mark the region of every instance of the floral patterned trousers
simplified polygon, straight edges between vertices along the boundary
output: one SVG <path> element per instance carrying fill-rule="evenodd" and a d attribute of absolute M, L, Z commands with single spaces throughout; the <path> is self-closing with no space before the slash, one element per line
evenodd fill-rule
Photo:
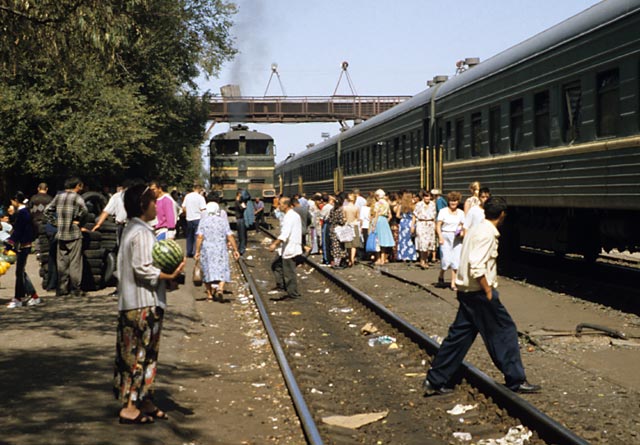
<path fill-rule="evenodd" d="M 114 369 L 114 376 L 113 389 L 115 397 L 126 405 L 130 399 L 134 402 L 143 400 L 150 395 L 156 374 L 160 339 L 164 314 L 164 310 L 158 307 L 147 307 L 119 312 L 117 332 L 116 357 Z"/>

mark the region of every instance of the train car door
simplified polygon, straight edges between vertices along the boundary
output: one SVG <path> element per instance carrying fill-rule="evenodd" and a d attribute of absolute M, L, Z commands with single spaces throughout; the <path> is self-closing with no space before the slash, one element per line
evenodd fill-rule
<path fill-rule="evenodd" d="M 343 168 L 339 167 L 335 169 L 333 173 L 334 193 L 338 193 L 343 191 L 344 189 L 344 180 L 343 176 L 342 169 Z"/>
<path fill-rule="evenodd" d="M 439 126 L 429 119 L 425 119 L 423 123 L 423 129 L 425 136 L 425 142 L 421 150 L 421 186 L 426 190 L 430 190 L 434 188 L 442 189 L 443 153 L 443 147 L 437 135 Z"/>

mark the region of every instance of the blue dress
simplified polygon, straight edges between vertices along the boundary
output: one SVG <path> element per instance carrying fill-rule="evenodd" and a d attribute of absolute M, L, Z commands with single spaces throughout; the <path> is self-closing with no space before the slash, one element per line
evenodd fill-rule
<path fill-rule="evenodd" d="M 204 236 L 200 254 L 200 263 L 203 274 L 203 282 L 208 283 L 218 281 L 231 282 L 230 272 L 229 257 L 227 247 L 227 236 L 232 233 L 227 219 L 219 215 L 207 215 L 202 217 L 195 234 Z"/>
<path fill-rule="evenodd" d="M 399 231 L 397 255 L 397 259 L 401 261 L 407 260 L 416 261 L 416 249 L 411 237 L 411 224 L 413 212 L 406 212 L 401 214 L 401 217 L 399 227 Z"/>
<path fill-rule="evenodd" d="M 375 228 L 374 232 L 378 239 L 379 247 L 394 247 L 395 245 L 392 232 L 388 222 L 389 206 L 388 202 L 384 198 L 375 203 L 373 212 L 376 217 L 375 220 Z"/>

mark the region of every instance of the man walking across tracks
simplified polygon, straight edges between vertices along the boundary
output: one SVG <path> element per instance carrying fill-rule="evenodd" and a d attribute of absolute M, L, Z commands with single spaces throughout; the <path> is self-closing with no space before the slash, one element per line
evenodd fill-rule
<path fill-rule="evenodd" d="M 276 240 L 270 245 L 269 250 L 273 252 L 278 248 L 278 255 L 272 263 L 271 267 L 275 277 L 277 290 L 286 291 L 287 295 L 281 299 L 298 298 L 300 295 L 297 289 L 296 266 L 295 258 L 302 254 L 302 247 L 301 243 L 302 235 L 302 227 L 300 216 L 293 209 L 290 198 L 286 197 L 282 197 L 279 201 L 279 210 L 284 213 L 284 217 L 282 221 L 280 234 Z"/>
<path fill-rule="evenodd" d="M 457 371 L 478 333 L 482 336 L 486 347 L 494 363 L 504 374 L 507 388 L 517 392 L 530 393 L 539 391 L 541 387 L 527 382 L 520 354 L 516 325 L 500 301 L 497 289 L 497 265 L 499 228 L 506 215 L 506 201 L 501 198 L 489 198 L 484 205 L 485 219 L 470 229 L 464 238 L 460 266 L 457 273 L 456 281 L 459 306 L 456 317 L 447 335 L 433 361 L 423 384 L 426 395 L 449 393 L 453 390 L 446 386 L 451 378 Z"/>
<path fill-rule="evenodd" d="M 50 220 L 56 217 L 58 247 L 57 252 L 58 288 L 56 294 L 60 296 L 68 295 L 70 291 L 75 295 L 84 295 L 81 289 L 82 271 L 82 256 L 81 252 L 82 238 L 80 227 L 81 220 L 87 215 L 88 210 L 83 199 L 79 194 L 84 186 L 81 180 L 75 177 L 68 179 L 65 183 L 65 191 L 57 195 L 45 209 L 45 213 Z"/>

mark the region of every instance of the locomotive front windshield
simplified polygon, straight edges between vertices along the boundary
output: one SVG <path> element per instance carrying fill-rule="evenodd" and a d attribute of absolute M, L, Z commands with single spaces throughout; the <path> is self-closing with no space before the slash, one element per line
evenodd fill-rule
<path fill-rule="evenodd" d="M 269 140 L 247 140 L 246 143 L 246 155 L 270 155 L 269 144 Z"/>
<path fill-rule="evenodd" d="M 227 140 L 229 141 L 220 140 L 215 143 L 215 150 L 217 154 L 222 155 L 238 155 L 239 149 L 239 142 L 236 140 Z"/>
<path fill-rule="evenodd" d="M 271 155 L 269 140 L 246 140 L 245 145 L 245 155 Z M 215 154 L 230 156 L 235 156 L 239 155 L 240 145 L 238 140 L 220 140 L 215 142 Z"/>

